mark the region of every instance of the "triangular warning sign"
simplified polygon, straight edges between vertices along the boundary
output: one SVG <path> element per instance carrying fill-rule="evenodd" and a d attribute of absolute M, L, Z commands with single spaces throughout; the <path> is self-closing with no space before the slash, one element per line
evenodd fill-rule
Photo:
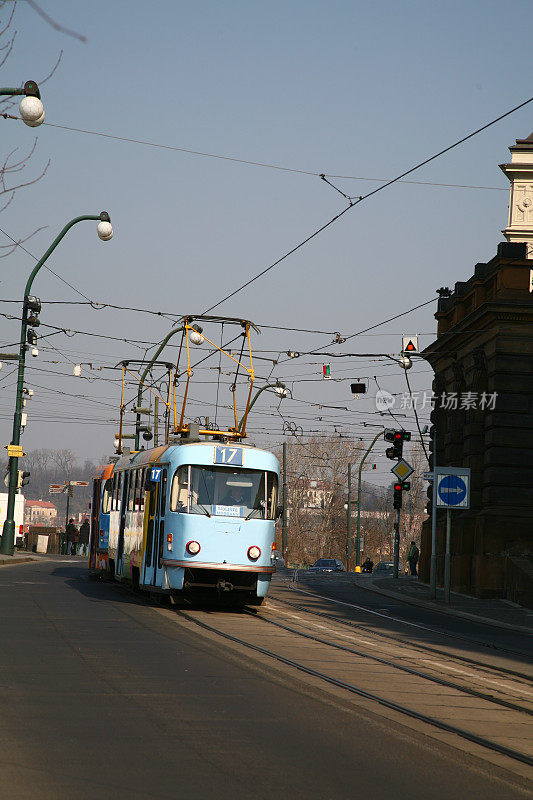
<path fill-rule="evenodd" d="M 412 353 L 419 354 L 418 341 L 418 335 L 406 335 L 402 337 L 402 352 L 407 354 Z"/>

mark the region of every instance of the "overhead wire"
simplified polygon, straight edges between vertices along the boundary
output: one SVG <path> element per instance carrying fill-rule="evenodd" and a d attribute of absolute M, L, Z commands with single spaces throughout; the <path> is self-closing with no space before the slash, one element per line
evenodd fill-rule
<path fill-rule="evenodd" d="M 202 313 L 207 314 L 237 294 L 274 268 L 291 255 L 332 225 L 351 209 L 412 173 L 462 144 L 533 101 L 533 96 L 472 132 L 427 158 L 390 180 L 355 200 L 350 199 L 349 204 L 340 212 L 271 264 L 213 305 L 212 305 Z"/>
<path fill-rule="evenodd" d="M 387 182 L 392 179 L 386 178 L 366 177 L 350 175 L 337 175 L 321 171 L 308 170 L 260 161 L 236 157 L 154 142 L 147 140 L 115 135 L 108 133 L 73 127 L 44 121 L 43 126 L 102 138 L 164 150 L 184 153 L 195 156 L 209 158 L 251 166 L 266 168 L 289 173 L 300 174 L 315 177 L 322 177 L 322 175 L 335 179 L 353 180 L 375 182 Z M 458 184 L 426 181 L 401 181 L 408 184 L 452 188 L 480 190 L 508 191 L 502 187 Z M 13 119 L 18 119 L 17 117 L 9 116 Z"/>

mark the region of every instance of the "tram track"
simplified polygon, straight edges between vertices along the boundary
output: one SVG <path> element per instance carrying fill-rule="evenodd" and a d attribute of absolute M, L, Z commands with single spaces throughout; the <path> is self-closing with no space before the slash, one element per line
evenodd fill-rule
<path fill-rule="evenodd" d="M 533 717 L 533 710 L 488 694 L 447 680 L 398 663 L 363 651 L 355 648 L 329 641 L 317 636 L 299 630 L 263 616 L 256 617 L 264 622 L 313 641 L 368 659 L 377 663 L 384 664 L 398 670 L 424 679 L 442 686 L 445 686 L 486 701 Z"/>
<path fill-rule="evenodd" d="M 341 625 L 358 630 L 383 639 L 390 640 L 396 643 L 404 644 L 405 640 L 392 634 L 369 627 L 364 623 L 353 620 L 346 620 L 324 611 L 320 611 L 298 603 L 282 598 L 275 594 L 271 593 L 269 599 L 303 612 L 332 621 Z M 499 665 L 497 666 L 462 655 L 444 650 L 434 645 L 409 640 L 409 647 L 424 652 L 455 659 L 467 665 L 493 671 L 498 674 L 524 680 L 531 681 L 531 675 Z M 386 615 L 361 606 L 299 589 L 291 589 L 291 591 L 302 592 L 309 595 L 332 603 L 351 607 L 359 611 L 376 614 L 391 622 L 412 626 L 414 623 Z M 471 640 L 463 636 L 441 631 L 424 625 L 423 630 L 436 636 L 443 636 L 473 643 L 479 645 L 477 640 Z M 503 648 L 496 648 L 503 653 L 524 656 L 524 654 Z M 491 647 L 492 652 L 496 647 Z"/>
<path fill-rule="evenodd" d="M 421 672 L 334 642 L 298 630 L 276 620 L 269 619 L 261 612 L 246 610 L 241 614 L 217 614 L 215 625 L 208 621 L 213 616 L 203 611 L 179 610 L 178 615 L 198 627 L 228 641 L 246 648 L 359 697 L 449 734 L 454 735 L 520 763 L 533 767 L 533 755 L 518 750 L 494 739 L 488 738 L 475 730 L 475 720 L 466 727 L 451 722 L 416 707 L 416 702 L 409 705 L 372 690 L 363 680 L 345 679 L 338 674 L 349 669 L 353 673 L 361 672 L 357 664 L 338 663 L 331 665 L 327 652 L 313 652 L 313 661 L 323 661 L 330 664 L 327 670 L 310 665 L 302 655 L 300 644 L 304 640 L 330 652 L 334 650 L 408 675 L 411 679 L 439 684 L 451 693 L 444 700 L 458 696 L 481 702 L 483 706 L 472 707 L 471 711 L 481 711 L 481 717 L 489 708 L 502 709 L 502 714 L 520 716 L 520 722 L 533 712 L 481 692 L 466 689 L 445 679 L 439 679 Z M 278 639 L 275 649 L 265 646 L 264 637 L 256 623 L 265 623 L 292 636 L 295 640 Z M 243 631 L 242 619 L 254 619 L 254 630 Z M 389 683 L 393 692 L 402 693 L 393 680 Z M 431 700 L 431 695 L 420 695 Z M 448 708 L 445 701 L 443 708 Z"/>

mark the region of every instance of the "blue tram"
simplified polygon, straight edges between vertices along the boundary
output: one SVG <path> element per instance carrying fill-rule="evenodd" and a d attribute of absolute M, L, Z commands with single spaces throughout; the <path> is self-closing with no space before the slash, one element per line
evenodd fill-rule
<path fill-rule="evenodd" d="M 109 543 L 99 539 L 94 530 L 91 536 L 90 566 L 109 573 L 115 579 L 148 591 L 192 598 L 228 598 L 233 602 L 260 605 L 267 593 L 273 571 L 271 556 L 275 535 L 275 522 L 282 509 L 277 505 L 279 463 L 273 454 L 244 443 L 224 444 L 185 437 L 172 444 L 122 455 L 107 477 L 102 493 L 101 511 L 109 516 Z M 105 559 L 98 555 L 98 542 L 108 545 Z M 95 475 L 95 487 L 102 478 Z"/>
<path fill-rule="evenodd" d="M 89 546 L 89 568 L 104 571 L 108 571 L 108 547 L 112 481 L 112 476 L 114 465 L 113 463 L 98 467 L 93 479 L 93 486 L 91 508 L 91 530 Z"/>

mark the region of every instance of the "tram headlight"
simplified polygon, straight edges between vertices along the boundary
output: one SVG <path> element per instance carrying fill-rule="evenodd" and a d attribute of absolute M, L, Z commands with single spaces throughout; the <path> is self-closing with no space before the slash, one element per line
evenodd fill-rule
<path fill-rule="evenodd" d="M 200 545 L 197 541 L 191 540 L 186 545 L 186 550 L 189 554 L 194 555 L 198 554 L 199 553 L 201 549 Z"/>
<path fill-rule="evenodd" d="M 248 549 L 247 554 L 249 559 L 255 561 L 259 558 L 261 554 L 261 549 L 257 546 L 252 546 Z"/>

